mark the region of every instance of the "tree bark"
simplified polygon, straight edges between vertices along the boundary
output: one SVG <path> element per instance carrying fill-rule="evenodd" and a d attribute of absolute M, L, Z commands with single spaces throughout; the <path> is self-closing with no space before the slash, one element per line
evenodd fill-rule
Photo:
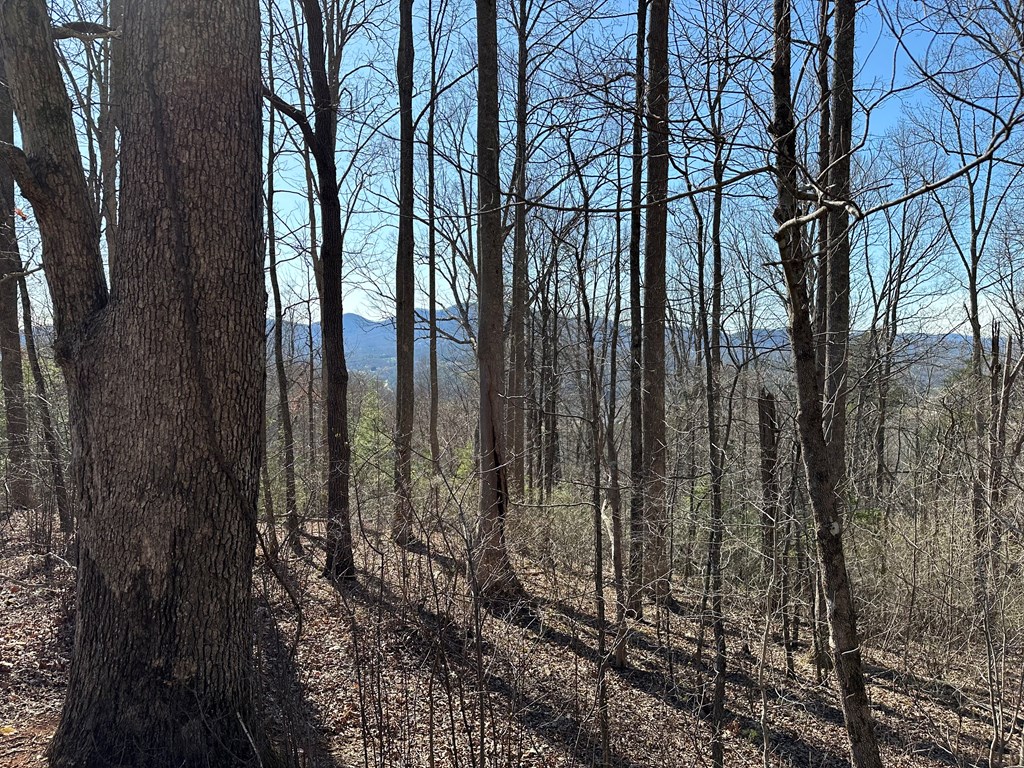
<path fill-rule="evenodd" d="M 256 705 L 251 592 L 263 408 L 265 306 L 261 222 L 260 13 L 256 2 L 134 2 L 126 7 L 123 36 L 128 70 L 123 93 L 122 194 L 116 256 L 110 263 L 111 291 L 105 283 L 96 218 L 86 187 L 68 101 L 55 57 L 47 11 L 41 0 L 7 0 L 0 4 L 0 34 L 26 155 L 4 150 L 39 216 L 46 274 L 54 302 L 57 358 L 67 382 L 79 504 L 79 561 L 75 645 L 65 706 L 49 752 L 51 765 L 266 765 L 273 761 Z"/>
<path fill-rule="evenodd" d="M 801 213 L 796 197 L 799 176 L 796 158 L 796 129 L 791 90 L 791 33 L 789 0 L 774 0 L 774 55 L 772 69 L 775 113 L 770 127 L 777 160 L 778 204 L 775 214 L 780 227 L 776 235 L 788 293 L 789 327 L 798 396 L 798 427 L 814 520 L 834 658 L 853 765 L 857 768 L 880 768 L 881 763 L 864 681 L 851 585 L 847 571 L 843 541 L 844 507 L 842 488 L 845 469 L 828 443 L 822 401 L 820 366 L 812 320 L 801 226 L 792 222 Z"/>
<path fill-rule="evenodd" d="M 525 593 L 512 568 L 505 538 L 505 520 L 509 505 L 505 438 L 503 342 L 504 298 L 499 147 L 498 61 L 496 0 L 476 0 L 478 65 L 477 136 L 478 210 L 478 333 L 480 505 L 470 566 L 471 582 L 476 596 L 485 604 L 509 604 L 521 598 Z"/>
<path fill-rule="evenodd" d="M 630 296 L 630 473 L 631 486 L 630 509 L 629 591 L 628 611 L 638 618 L 642 617 L 642 595 L 645 534 L 643 471 L 643 352 L 643 317 L 641 268 L 643 141 L 645 74 L 645 48 L 647 0 L 638 0 L 636 16 L 637 21 L 635 67 L 635 99 L 632 129 L 630 197 L 631 201 L 629 250 Z"/>
<path fill-rule="evenodd" d="M 23 270 L 15 225 L 14 179 L 6 164 L 0 162 L 0 379 L 2 383 L 6 429 L 7 462 L 5 475 L 8 503 L 7 512 L 31 509 L 36 506 L 36 496 L 32 481 L 28 410 L 26 406 L 18 300 L 18 274 Z M 13 122 L 14 114 L 3 64 L 0 60 L 0 142 L 10 144 L 14 141 Z"/>
<path fill-rule="evenodd" d="M 646 249 L 644 271 L 643 374 L 643 477 L 645 517 L 649 533 L 645 581 L 649 583 L 656 601 L 667 599 L 670 589 L 670 565 L 668 556 L 666 494 L 667 451 L 665 419 L 665 325 L 667 298 L 666 275 L 669 151 L 669 75 L 668 56 L 669 0 L 651 0 L 648 42 L 649 73 L 648 102 L 648 168 Z"/>
<path fill-rule="evenodd" d="M 414 211 L 414 165 L 413 86 L 413 0 L 399 0 L 400 23 L 397 73 L 399 100 L 400 139 L 399 217 L 395 278 L 396 312 L 396 410 L 394 479 L 396 498 L 391 535 L 396 544 L 406 546 L 413 540 L 412 473 L 412 435 L 414 423 L 414 350 L 415 318 Z"/>

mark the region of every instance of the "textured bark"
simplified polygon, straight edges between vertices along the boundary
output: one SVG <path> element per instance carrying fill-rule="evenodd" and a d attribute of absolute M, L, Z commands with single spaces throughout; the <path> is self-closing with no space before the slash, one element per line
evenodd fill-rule
<path fill-rule="evenodd" d="M 392 522 L 392 537 L 397 544 L 406 545 L 412 541 L 412 436 L 414 421 L 414 382 L 415 278 L 413 225 L 414 221 L 414 132 L 412 106 L 414 48 L 413 43 L 413 0 L 399 0 L 400 24 L 397 66 L 400 130 L 399 215 L 395 278 L 396 317 L 396 409 L 394 482 L 396 495 L 394 516 Z"/>
<path fill-rule="evenodd" d="M 2 382 L 6 431 L 6 468 L 5 477 L 8 505 L 6 511 L 31 509 L 37 504 L 32 482 L 28 411 L 26 406 L 22 351 L 19 323 L 18 282 L 16 275 L 23 271 L 15 226 L 14 179 L 6 164 L 0 163 L 0 378 Z M 13 110 L 2 61 L 0 61 L 0 142 L 13 143 Z"/>
<path fill-rule="evenodd" d="M 665 362 L 666 272 L 669 152 L 669 77 L 668 54 L 669 0 L 652 0 L 650 4 L 650 26 L 648 38 L 649 77 L 648 98 L 648 156 L 647 221 L 644 275 L 643 382 L 643 478 L 645 514 L 649 535 L 647 547 L 646 578 L 657 601 L 667 598 L 670 588 L 670 566 L 668 554 L 668 523 L 666 505 L 666 485 L 667 455 L 665 416 Z"/>
<path fill-rule="evenodd" d="M 644 511 L 643 464 L 642 376 L 643 370 L 643 320 L 641 266 L 643 147 L 643 125 L 645 82 L 645 47 L 647 0 L 638 0 L 636 16 L 637 24 L 635 62 L 635 98 L 632 130 L 630 199 L 631 203 L 629 248 L 630 298 L 630 472 L 631 487 L 630 510 L 629 591 L 628 612 L 638 617 L 642 616 L 642 595 L 645 525 Z"/>
<path fill-rule="evenodd" d="M 778 205 L 774 215 L 781 226 L 776 236 L 788 294 L 789 326 L 798 399 L 798 426 L 813 515 L 833 654 L 853 765 L 857 768 L 880 768 L 881 762 L 870 711 L 862 666 L 851 585 L 847 571 L 843 541 L 844 503 L 842 492 L 844 465 L 835 463 L 838 452 L 832 450 L 826 436 L 820 368 L 812 319 L 801 226 L 792 224 L 801 211 L 795 195 L 799 178 L 796 157 L 796 127 L 792 102 L 790 6 L 788 0 L 774 0 L 774 55 L 772 69 L 775 114 L 770 129 L 775 149 L 778 177 Z"/>
<path fill-rule="evenodd" d="M 255 701 L 251 591 L 263 402 L 263 345 L 265 302 L 261 251 L 259 3 L 130 2 L 125 11 L 121 216 L 109 295 L 99 254 L 99 232 L 79 159 L 70 111 L 55 57 L 45 5 L 36 0 L 0 3 L 0 29 L 26 156 L 18 181 L 38 212 L 47 278 L 54 301 L 58 359 L 67 380 L 80 515 L 77 626 L 67 697 L 49 755 L 54 766 L 253 765 L 272 762 Z"/>
<path fill-rule="evenodd" d="M 509 505 L 505 440 L 503 346 L 504 297 L 499 162 L 498 50 L 496 0 L 476 0 L 478 68 L 477 140 L 478 206 L 478 336 L 480 505 L 471 562 L 471 581 L 476 595 L 485 604 L 510 603 L 523 597 L 523 590 L 511 566 L 505 538 L 505 520 Z"/>
<path fill-rule="evenodd" d="M 826 437 L 834 454 L 833 461 L 842 472 L 841 494 L 845 490 L 847 377 L 850 316 L 850 256 L 849 213 L 844 206 L 831 207 L 828 214 L 827 333 L 825 366 L 826 386 Z M 835 0 L 835 37 L 832 88 L 832 122 L 830 134 L 828 188 L 830 199 L 847 201 L 851 196 L 850 178 L 854 92 L 854 55 L 856 0 Z"/>

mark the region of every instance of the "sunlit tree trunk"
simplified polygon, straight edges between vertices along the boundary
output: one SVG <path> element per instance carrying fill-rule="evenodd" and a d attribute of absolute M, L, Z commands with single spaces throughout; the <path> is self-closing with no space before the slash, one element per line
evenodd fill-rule
<path fill-rule="evenodd" d="M 853 765 L 857 768 L 880 768 L 881 763 L 864 679 L 851 585 L 847 571 L 843 535 L 845 506 L 843 495 L 845 468 L 840 461 L 842 453 L 834 450 L 829 441 L 823 404 L 820 370 L 825 361 L 819 360 L 808 291 L 807 261 L 798 217 L 801 212 L 796 195 L 799 181 L 796 147 L 796 125 L 792 101 L 790 1 L 774 0 L 774 56 L 772 65 L 774 112 L 771 131 L 776 157 L 778 196 L 776 237 L 787 287 L 790 335 L 798 398 L 798 427 L 813 514 L 834 659 Z M 852 37 L 852 9 L 852 4 L 836 17 L 838 28 Z M 828 316 L 842 322 L 841 311 Z M 831 262 L 837 251 L 831 249 L 829 270 L 833 269 Z M 839 62 L 847 61 L 845 55 L 836 54 Z M 843 287 L 830 281 L 830 289 Z"/>
<path fill-rule="evenodd" d="M 477 354 L 479 383 L 479 443 L 480 505 L 470 563 L 472 586 L 478 598 L 486 604 L 505 604 L 519 599 L 524 593 L 510 562 L 505 534 L 505 521 L 509 506 L 507 471 L 508 456 L 505 441 L 503 339 L 504 297 L 499 150 L 498 57 L 496 0 L 476 0 L 478 67 L 477 111 L 478 239 L 478 322 Z"/>
<path fill-rule="evenodd" d="M 123 41 L 133 77 L 125 78 L 122 105 L 122 173 L 120 218 L 108 292 L 99 245 L 99 228 L 82 169 L 71 111 L 55 54 L 47 11 L 41 0 L 0 2 L 0 37 L 26 155 L 6 147 L 2 150 L 38 217 L 46 276 L 53 299 L 56 355 L 66 380 L 80 514 L 75 644 L 64 709 L 48 755 L 53 766 L 237 765 L 274 764 L 256 701 L 251 593 L 263 410 L 265 309 L 261 212 L 260 10 L 258 2 L 132 2 L 125 10 Z"/>
<path fill-rule="evenodd" d="M 400 135 L 399 221 L 395 276 L 396 316 L 396 407 L 394 483 L 396 496 L 394 516 L 392 522 L 392 538 L 399 545 L 408 545 L 413 539 L 412 466 L 412 437 L 414 422 L 414 384 L 415 284 L 414 241 L 414 132 L 412 106 L 414 48 L 413 43 L 413 0 L 399 0 L 399 45 L 397 65 Z"/>
<path fill-rule="evenodd" d="M 647 221 L 644 273 L 643 362 L 643 479 L 645 516 L 649 534 L 645 565 L 646 577 L 656 600 L 666 600 L 670 589 L 670 566 L 668 552 L 668 524 L 666 504 L 667 450 L 665 412 L 665 323 L 667 303 L 666 287 L 669 153 L 670 149 L 669 104 L 669 0 L 651 0 L 648 42 L 649 76 L 648 96 Z"/>

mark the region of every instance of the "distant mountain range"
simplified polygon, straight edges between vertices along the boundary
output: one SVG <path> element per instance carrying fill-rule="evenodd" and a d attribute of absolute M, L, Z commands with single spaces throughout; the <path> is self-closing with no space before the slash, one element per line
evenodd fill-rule
<path fill-rule="evenodd" d="M 378 321 L 369 319 L 354 313 L 345 313 L 343 317 L 346 357 L 348 369 L 374 374 L 390 382 L 394 382 L 396 366 L 396 332 L 393 318 Z M 441 363 L 452 364 L 472 359 L 472 346 L 455 314 L 451 312 L 438 312 L 438 356 Z M 302 358 L 308 356 L 311 335 L 314 350 L 319 350 L 321 339 L 321 329 L 319 321 L 310 325 L 284 321 L 283 326 L 283 342 L 286 355 Z M 416 361 L 429 359 L 429 340 L 425 318 L 427 313 L 426 309 L 418 311 L 415 350 Z M 268 319 L 267 328 L 269 353 L 274 320 Z"/>
<path fill-rule="evenodd" d="M 971 338 L 962 334 L 921 334 L 901 334 L 895 341 L 896 372 L 910 369 L 915 380 L 936 382 L 948 376 L 970 357 Z M 372 320 L 355 313 L 346 313 L 343 317 L 347 363 L 350 370 L 369 373 L 393 383 L 395 376 L 395 352 L 396 338 L 393 318 Z M 472 365 L 472 346 L 454 309 L 439 312 L 439 329 L 438 354 L 442 365 Z M 784 328 L 771 329 L 755 329 L 750 336 L 759 359 L 774 365 L 788 365 L 789 335 Z M 307 357 L 311 334 L 314 349 L 319 349 L 321 334 L 320 323 L 306 324 L 284 322 L 284 341 L 286 356 Z M 418 362 L 426 360 L 429 352 L 426 319 L 427 310 L 417 310 L 415 353 Z M 750 356 L 747 335 L 730 334 L 725 343 L 736 350 L 733 356 L 726 350 L 723 356 L 727 365 Z M 865 335 L 854 333 L 854 344 L 866 341 Z M 267 320 L 268 352 L 273 321 Z M 691 350 L 697 338 L 690 336 L 685 341 Z M 628 333 L 620 334 L 621 344 L 628 344 Z"/>

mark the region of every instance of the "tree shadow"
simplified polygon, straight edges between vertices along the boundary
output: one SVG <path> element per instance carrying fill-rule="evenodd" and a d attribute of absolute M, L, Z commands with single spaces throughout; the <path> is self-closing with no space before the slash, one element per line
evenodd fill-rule
<path fill-rule="evenodd" d="M 264 699 L 269 705 L 271 738 L 278 747 L 285 765 L 291 768 L 341 768 L 331 754 L 330 745 L 322 726 L 319 712 L 306 696 L 290 645 L 290 639 L 284 636 L 268 604 L 262 602 L 258 607 L 257 626 L 260 643 Z"/>
<path fill-rule="evenodd" d="M 489 641 L 475 636 L 472 627 L 464 627 L 454 618 L 434 612 L 423 601 L 411 603 L 376 576 L 360 573 L 360 584 L 346 584 L 338 590 L 349 598 L 375 608 L 385 605 L 387 611 L 416 631 L 406 633 L 404 652 L 426 659 L 442 653 L 449 668 L 459 668 L 460 674 L 506 701 L 511 719 L 527 730 L 570 751 L 582 764 L 600 764 L 598 740 L 587 712 L 582 718 L 568 698 L 550 690 L 540 697 L 528 695 L 488 663 L 480 664 L 480 659 L 495 653 Z M 712 727 L 710 702 L 705 686 L 685 682 L 709 674 L 705 668 L 698 669 L 691 654 L 682 647 L 670 647 L 641 633 L 630 633 L 630 644 L 655 662 L 650 667 L 608 668 L 609 673 L 634 689 Z M 538 642 L 557 647 L 596 667 L 600 660 L 591 633 L 564 632 L 543 615 L 548 608 L 592 632 L 613 630 L 611 622 L 599 623 L 593 615 L 562 601 L 537 598 L 489 612 L 497 619 L 530 633 Z M 769 726 L 768 737 L 772 754 L 790 763 L 825 768 L 845 768 L 850 764 L 846 754 L 814 742 L 781 719 Z M 932 739 L 921 739 L 876 720 L 876 732 L 882 745 L 941 765 L 958 766 L 958 758 Z M 822 692 L 804 688 L 798 692 L 799 705 L 818 723 L 844 729 L 843 711 Z M 733 733 L 759 747 L 764 737 L 759 719 L 727 708 L 724 725 Z M 757 691 L 758 685 L 746 668 L 731 657 L 726 681 L 736 687 Z M 409 550 L 434 562 L 447 573 L 460 572 L 457 560 L 431 551 L 422 544 Z M 640 764 L 617 752 L 609 756 L 609 764 L 623 768 L 639 768 Z M 697 621 L 693 611 L 675 600 L 664 607 L 671 612 Z M 769 697 L 791 707 L 794 691 L 770 691 Z M 902 714 L 879 707 L 878 712 L 894 718 Z M 669 676 L 667 669 L 678 670 Z"/>
<path fill-rule="evenodd" d="M 419 555 L 430 559 L 450 575 L 456 575 L 465 571 L 465 561 L 439 551 L 427 541 L 415 540 L 403 548 L 410 553 Z"/>

